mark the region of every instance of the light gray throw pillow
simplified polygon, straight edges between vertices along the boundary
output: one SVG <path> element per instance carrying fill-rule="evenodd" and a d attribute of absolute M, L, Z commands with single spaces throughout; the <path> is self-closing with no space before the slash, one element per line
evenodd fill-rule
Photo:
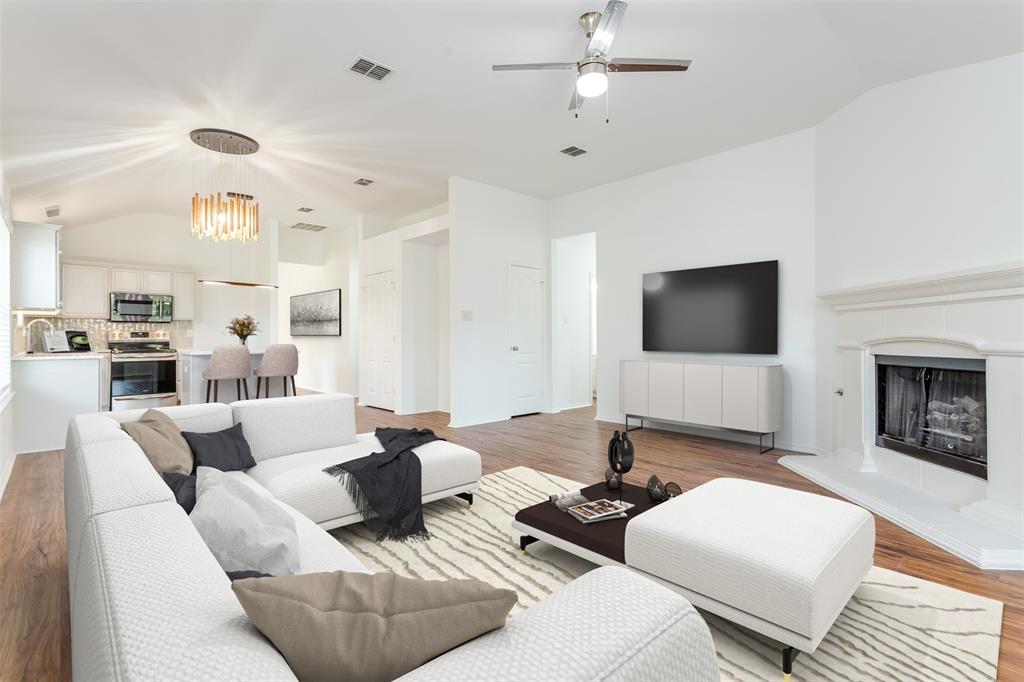
<path fill-rule="evenodd" d="M 293 574 L 299 570 L 298 540 L 294 519 L 272 499 L 260 496 L 257 492 L 223 472 L 209 467 L 197 467 L 197 498 L 195 506 L 189 517 L 211 552 L 226 572 L 250 570 L 277 576 Z"/>

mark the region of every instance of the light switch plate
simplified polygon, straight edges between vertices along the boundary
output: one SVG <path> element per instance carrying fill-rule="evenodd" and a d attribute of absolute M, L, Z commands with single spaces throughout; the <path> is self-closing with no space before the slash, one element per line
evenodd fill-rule
<path fill-rule="evenodd" d="M 473 312 L 468 310 L 464 310 L 461 314 L 461 319 L 465 322 L 469 322 L 473 321 Z"/>

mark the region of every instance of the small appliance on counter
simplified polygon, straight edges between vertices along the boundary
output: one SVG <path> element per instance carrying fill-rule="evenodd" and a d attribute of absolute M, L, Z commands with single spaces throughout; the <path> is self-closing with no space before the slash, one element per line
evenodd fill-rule
<path fill-rule="evenodd" d="M 64 334 L 66 338 L 67 345 L 72 352 L 91 352 L 91 343 L 87 332 L 83 331 L 66 330 Z"/>
<path fill-rule="evenodd" d="M 111 411 L 177 405 L 177 352 L 170 347 L 169 331 L 125 331 L 108 333 L 107 342 L 111 357 Z"/>

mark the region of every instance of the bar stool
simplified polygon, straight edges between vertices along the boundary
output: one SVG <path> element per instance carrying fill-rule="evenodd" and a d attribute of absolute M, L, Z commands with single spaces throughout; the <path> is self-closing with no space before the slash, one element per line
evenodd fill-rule
<path fill-rule="evenodd" d="M 242 396 L 242 390 L 244 386 L 245 398 L 249 398 L 247 379 L 252 373 L 250 352 L 246 346 L 220 346 L 213 349 L 208 368 L 202 373 L 202 378 L 207 381 L 206 402 L 210 402 L 210 390 L 212 385 L 214 402 L 218 402 L 218 389 L 220 380 L 229 380 L 234 379 L 236 383 L 236 395 L 239 400 Z"/>
<path fill-rule="evenodd" d="M 292 344 L 271 344 L 266 348 L 260 366 L 254 371 L 257 378 L 257 398 L 259 398 L 262 379 L 266 379 L 266 397 L 269 397 L 270 389 L 270 379 L 274 377 L 281 377 L 283 381 L 284 396 L 287 396 L 289 376 L 291 380 L 293 396 L 297 394 L 295 384 L 295 377 L 297 373 L 298 355 L 297 347 Z"/>

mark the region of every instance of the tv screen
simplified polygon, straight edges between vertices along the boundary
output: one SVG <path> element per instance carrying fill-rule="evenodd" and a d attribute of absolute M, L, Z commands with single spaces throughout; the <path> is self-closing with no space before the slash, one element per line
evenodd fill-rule
<path fill-rule="evenodd" d="M 778 354 L 778 260 L 752 263 L 645 274 L 643 278 L 643 350 L 650 351 L 699 352 L 753 354 Z"/>

